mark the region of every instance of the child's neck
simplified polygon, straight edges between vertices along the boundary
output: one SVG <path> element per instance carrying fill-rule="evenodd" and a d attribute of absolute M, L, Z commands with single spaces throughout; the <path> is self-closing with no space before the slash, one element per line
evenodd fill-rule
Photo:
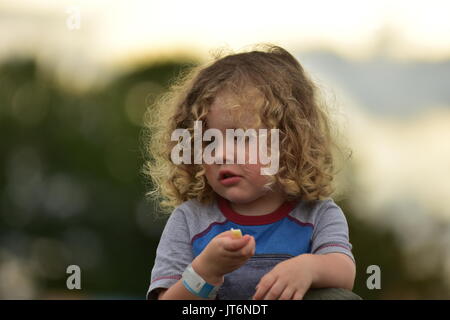
<path fill-rule="evenodd" d="M 270 192 L 265 195 L 251 202 L 247 203 L 234 203 L 229 201 L 231 208 L 237 213 L 243 215 L 252 216 L 256 216 L 263 215 L 271 213 L 280 207 L 286 200 L 284 195 L 278 192 Z"/>

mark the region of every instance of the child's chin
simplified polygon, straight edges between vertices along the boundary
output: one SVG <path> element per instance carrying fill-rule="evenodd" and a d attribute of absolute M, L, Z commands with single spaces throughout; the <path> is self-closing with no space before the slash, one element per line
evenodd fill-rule
<path fill-rule="evenodd" d="M 248 203 L 254 200 L 251 196 L 248 196 L 244 194 L 241 192 L 235 194 L 230 192 L 230 193 L 222 195 L 222 197 L 230 201 L 231 202 L 238 204 L 243 204 Z"/>

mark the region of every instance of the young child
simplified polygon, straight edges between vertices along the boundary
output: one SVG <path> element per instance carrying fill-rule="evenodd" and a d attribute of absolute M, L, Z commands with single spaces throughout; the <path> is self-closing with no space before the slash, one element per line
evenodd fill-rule
<path fill-rule="evenodd" d="M 334 167 L 332 149 L 335 144 L 330 133 L 330 125 L 327 114 L 318 102 L 316 90 L 299 63 L 290 53 L 278 46 L 264 45 L 263 49 L 218 57 L 208 65 L 198 67 L 182 77 L 148 114 L 149 142 L 146 147 L 151 158 L 144 167 L 144 172 L 152 179 L 154 188 L 149 195 L 161 200 L 161 207 L 172 211 L 160 239 L 147 295 L 149 299 L 302 299 L 310 288 L 338 288 L 352 290 L 355 277 L 355 264 L 349 241 L 347 222 L 342 211 L 331 198 Z M 193 134 L 196 121 L 200 121 L 203 129 L 214 129 L 225 136 L 228 129 L 278 129 L 279 150 L 275 150 L 279 167 L 275 174 L 265 175 L 261 173 L 266 164 L 262 164 L 259 156 L 256 164 L 250 161 L 250 143 L 245 145 L 245 164 L 238 163 L 226 142 L 215 141 L 214 163 L 195 163 L 195 150 L 187 163 L 173 163 L 174 148 L 180 141 L 172 141 L 174 129 L 183 129 Z M 202 153 L 210 143 L 206 141 L 201 146 Z M 188 143 L 195 149 L 192 134 Z M 258 138 L 258 151 L 261 143 Z"/>

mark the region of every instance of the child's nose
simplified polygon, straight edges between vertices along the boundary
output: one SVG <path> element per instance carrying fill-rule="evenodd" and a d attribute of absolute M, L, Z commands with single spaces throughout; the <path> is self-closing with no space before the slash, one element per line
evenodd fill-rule
<path fill-rule="evenodd" d="M 236 158 L 236 152 L 234 142 L 235 141 L 231 140 L 227 143 L 227 139 L 225 138 L 224 138 L 222 143 L 219 142 L 219 144 L 216 150 L 218 154 L 217 154 L 216 158 L 221 159 L 222 159 L 223 163 L 233 163 L 234 165 Z"/>

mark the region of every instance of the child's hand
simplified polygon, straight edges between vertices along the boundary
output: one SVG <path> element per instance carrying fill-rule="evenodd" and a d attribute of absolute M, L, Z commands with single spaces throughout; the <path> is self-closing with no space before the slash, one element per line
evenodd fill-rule
<path fill-rule="evenodd" d="M 215 285 L 221 284 L 223 281 L 223 276 L 241 267 L 250 257 L 254 255 L 255 249 L 255 240 L 253 236 L 247 235 L 237 238 L 233 235 L 232 231 L 225 231 L 212 239 L 199 256 L 196 257 L 192 263 L 193 269 L 208 282 Z"/>
<path fill-rule="evenodd" d="M 313 280 L 313 270 L 307 258 L 300 255 L 277 264 L 272 270 L 262 277 L 256 288 L 257 289 L 253 297 L 254 300 L 277 300 L 298 300 L 302 299 L 304 295 L 311 285 Z"/>

